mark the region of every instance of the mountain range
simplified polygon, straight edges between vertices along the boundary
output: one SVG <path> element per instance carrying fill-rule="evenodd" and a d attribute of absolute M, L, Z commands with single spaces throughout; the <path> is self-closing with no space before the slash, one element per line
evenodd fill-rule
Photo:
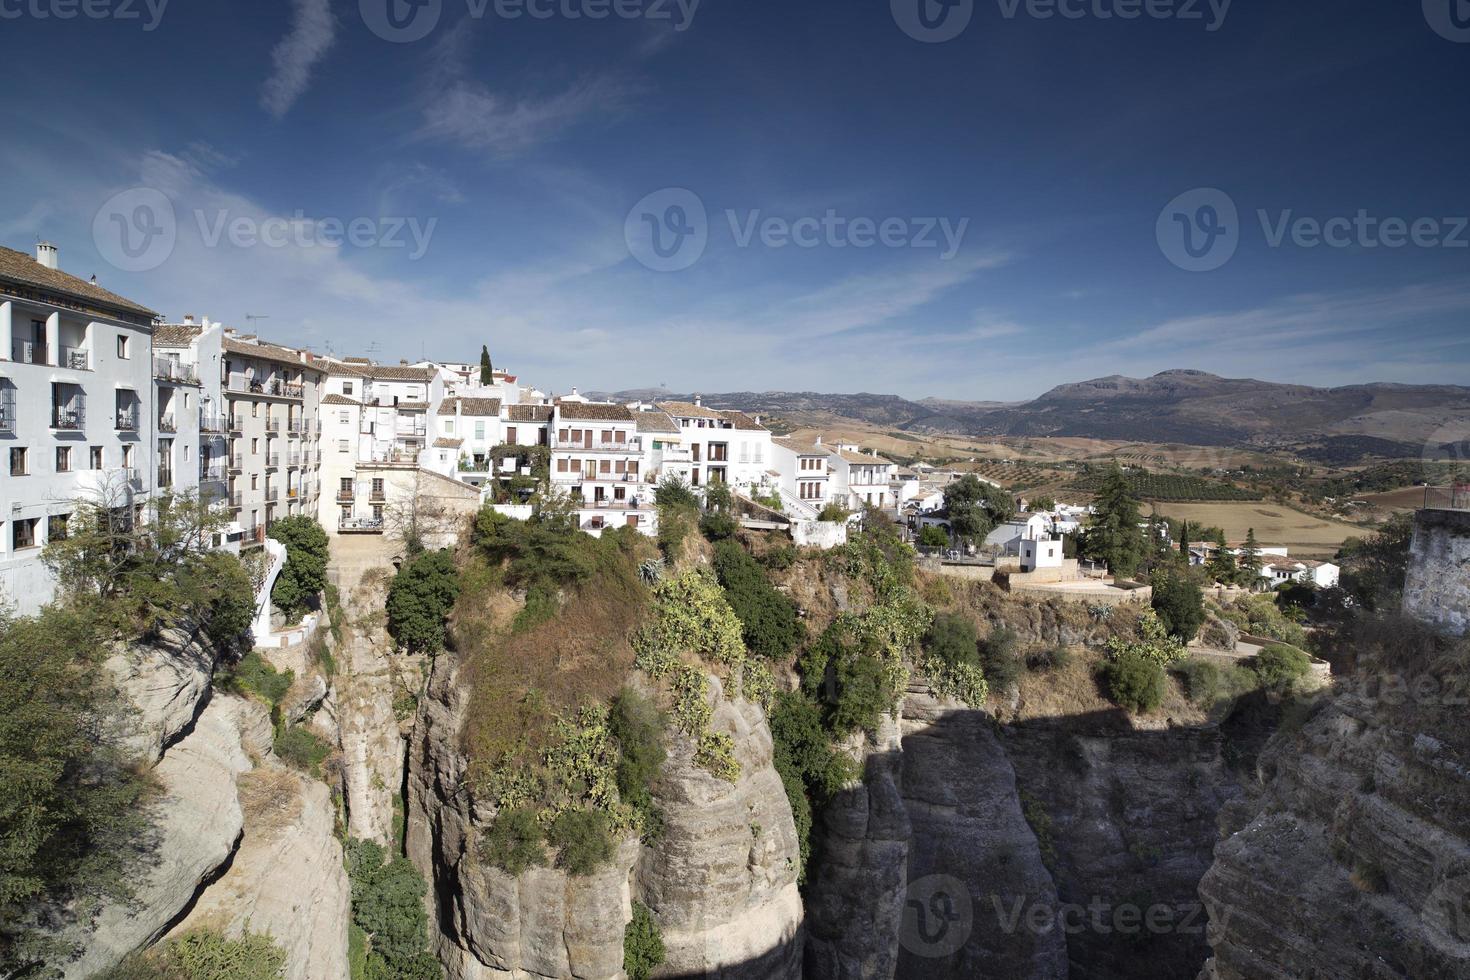
<path fill-rule="evenodd" d="M 1175 369 L 1140 379 L 1117 375 L 1057 386 L 1034 400 L 1017 403 L 920 399 L 874 393 L 758 392 L 707 393 L 701 397 L 706 405 L 780 416 L 796 422 L 818 422 L 817 416 L 839 416 L 906 432 L 973 436 L 1060 437 L 1290 449 L 1325 462 L 1348 462 L 1367 456 L 1462 455 L 1470 429 L 1470 386 L 1371 383 L 1329 388 L 1222 377 L 1199 370 Z M 658 389 L 637 389 L 606 394 L 614 400 L 687 400 L 695 396 Z"/>

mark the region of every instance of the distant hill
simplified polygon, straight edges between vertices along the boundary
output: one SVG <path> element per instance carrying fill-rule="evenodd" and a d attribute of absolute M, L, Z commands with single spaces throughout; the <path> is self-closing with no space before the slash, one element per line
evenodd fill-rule
<path fill-rule="evenodd" d="M 1177 369 L 1141 379 L 1116 376 L 1060 385 L 1032 401 L 1016 403 L 927 399 L 915 401 L 897 396 L 867 393 L 829 394 L 810 392 L 736 392 L 703 395 L 704 404 L 816 422 L 820 416 L 839 416 L 906 431 L 984 436 L 1071 437 L 1213 445 L 1245 445 L 1296 449 L 1325 462 L 1349 462 L 1364 456 L 1419 456 L 1428 442 L 1449 423 L 1470 424 L 1470 386 L 1375 383 L 1326 388 L 1222 377 L 1198 370 Z M 620 400 L 689 399 L 692 395 L 645 389 L 607 395 Z"/>

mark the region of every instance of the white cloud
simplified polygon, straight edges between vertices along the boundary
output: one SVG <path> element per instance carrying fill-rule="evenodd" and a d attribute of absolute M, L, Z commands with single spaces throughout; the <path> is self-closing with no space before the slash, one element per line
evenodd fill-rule
<path fill-rule="evenodd" d="M 336 22 L 330 8 L 330 0 L 294 0 L 294 14 L 291 32 L 276 45 L 272 52 L 273 71 L 264 84 L 261 96 L 262 106 L 277 119 L 284 116 L 308 87 L 314 68 L 325 55 L 335 40 Z"/>
<path fill-rule="evenodd" d="M 417 134 L 420 139 L 453 142 L 503 158 L 518 156 L 540 144 L 552 140 L 579 122 L 618 111 L 627 101 L 631 92 L 623 83 L 607 78 L 580 81 L 563 91 L 544 98 L 514 98 L 494 92 L 478 81 L 463 78 L 453 81 L 447 89 L 434 93 L 424 109 L 424 121 Z"/>

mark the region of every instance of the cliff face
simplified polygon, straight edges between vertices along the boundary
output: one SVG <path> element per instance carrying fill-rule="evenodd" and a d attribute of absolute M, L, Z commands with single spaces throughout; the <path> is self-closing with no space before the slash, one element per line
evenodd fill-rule
<path fill-rule="evenodd" d="M 621 977 L 624 933 L 635 897 L 649 906 L 660 925 L 669 958 L 657 975 L 738 978 L 799 977 L 801 907 L 796 888 L 796 838 L 783 787 L 771 764 L 771 738 L 762 712 L 755 705 L 725 699 L 715 681 L 712 728 L 733 737 L 743 774 L 736 784 L 719 781 L 693 764 L 693 744 L 672 737 L 667 760 L 654 790 L 666 829 L 657 845 L 645 849 L 634 837 L 622 842 L 613 861 L 592 875 L 577 878 L 555 869 L 533 869 L 516 878 L 478 859 L 478 838 L 493 818 L 493 809 L 475 800 L 466 782 L 466 760 L 457 745 L 464 696 L 450 655 L 437 659 L 417 721 L 408 759 L 408 854 L 429 879 L 438 928 L 439 955 L 452 980 L 510 976 L 606 978 Z"/>
<path fill-rule="evenodd" d="M 1323 706 L 1299 731 L 1283 732 L 1271 741 L 1259 759 L 1260 781 L 1255 799 L 1227 809 L 1214 862 L 1199 887 L 1210 917 L 1209 941 L 1214 954 L 1201 977 L 1225 980 L 1255 980 L 1307 976 L 1438 979 L 1470 975 L 1470 736 L 1464 724 L 1465 686 L 1422 670 L 1360 679 Z"/>

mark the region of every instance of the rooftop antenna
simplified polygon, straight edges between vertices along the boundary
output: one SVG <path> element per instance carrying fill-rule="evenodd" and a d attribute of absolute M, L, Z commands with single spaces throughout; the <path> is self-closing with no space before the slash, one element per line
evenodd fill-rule
<path fill-rule="evenodd" d="M 257 315 L 246 313 L 245 318 L 252 328 L 254 327 L 256 321 L 270 318 L 269 315 Z"/>

